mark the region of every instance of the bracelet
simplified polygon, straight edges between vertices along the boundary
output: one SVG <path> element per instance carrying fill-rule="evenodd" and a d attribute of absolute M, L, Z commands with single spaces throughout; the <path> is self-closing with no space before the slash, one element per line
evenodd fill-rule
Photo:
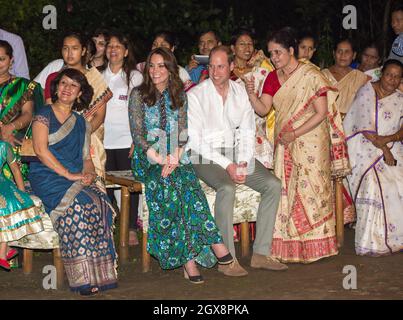
<path fill-rule="evenodd" d="M 294 138 L 295 141 L 297 137 L 295 131 L 295 130 L 293 130 Z"/>
<path fill-rule="evenodd" d="M 400 136 L 397 132 L 394 136 L 398 137 L 397 138 L 396 141 L 400 141 Z"/>
<path fill-rule="evenodd" d="M 13 123 L 15 122 L 11 122 L 10 125 L 12 125 L 14 128 L 14 130 L 17 130 L 17 128 L 15 124 Z"/>

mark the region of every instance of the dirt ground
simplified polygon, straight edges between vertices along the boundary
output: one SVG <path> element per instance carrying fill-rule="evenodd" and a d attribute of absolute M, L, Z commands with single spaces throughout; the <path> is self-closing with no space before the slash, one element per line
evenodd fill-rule
<path fill-rule="evenodd" d="M 354 230 L 345 228 L 345 245 L 337 256 L 321 260 L 310 265 L 294 264 L 289 265 L 289 270 L 282 272 L 277 272 L 253 269 L 249 267 L 250 257 L 240 260 L 241 264 L 249 271 L 249 276 L 241 278 L 233 278 L 224 276 L 215 269 L 201 270 L 206 282 L 201 285 L 194 285 L 184 279 L 182 270 L 161 271 L 156 260 L 152 259 L 152 270 L 148 273 L 141 273 L 141 248 L 137 246 L 132 248 L 130 254 L 130 262 L 119 267 L 119 287 L 96 296 L 89 299 L 156 299 L 160 300 L 171 299 L 211 299 L 215 300 L 236 299 L 321 299 L 345 299 L 349 300 L 360 299 L 403 299 L 403 253 L 398 253 L 391 256 L 376 258 L 356 256 L 354 252 Z M 42 299 L 46 300 L 71 299 L 87 299 L 69 291 L 66 280 L 65 286 L 58 290 L 45 290 L 42 286 L 43 276 L 42 267 L 53 262 L 51 252 L 34 253 L 34 267 L 32 275 L 24 275 L 21 269 L 14 269 L 9 273 L 0 271 L 0 299 Z M 344 290 L 343 285 L 343 279 L 348 275 L 343 273 L 343 268 L 347 265 L 355 266 L 357 273 L 357 290 Z"/>

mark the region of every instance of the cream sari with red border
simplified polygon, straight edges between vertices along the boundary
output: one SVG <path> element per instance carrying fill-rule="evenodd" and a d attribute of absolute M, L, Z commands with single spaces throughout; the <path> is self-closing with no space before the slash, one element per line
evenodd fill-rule
<path fill-rule="evenodd" d="M 337 92 L 320 72 L 310 62 L 301 66 L 281 87 L 273 98 L 273 104 L 276 110 L 275 145 L 274 167 L 276 176 L 281 179 L 282 187 L 282 192 L 275 225 L 271 255 L 284 262 L 296 262 L 309 263 L 338 253 L 335 231 L 335 215 L 333 187 L 331 177 L 343 177 L 350 172 L 345 137 L 341 123 L 341 119 L 334 103 L 337 97 Z M 314 129 L 298 138 L 286 147 L 278 143 L 280 135 L 284 132 L 297 128 L 306 122 L 315 112 L 313 103 L 323 92 L 327 92 L 328 108 L 328 114 L 326 119 Z"/>

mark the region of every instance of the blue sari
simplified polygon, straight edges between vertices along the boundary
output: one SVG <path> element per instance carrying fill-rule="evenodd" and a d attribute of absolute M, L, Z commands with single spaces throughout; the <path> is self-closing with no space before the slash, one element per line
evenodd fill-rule
<path fill-rule="evenodd" d="M 106 194 L 95 185 L 85 186 L 78 181 L 70 181 L 55 172 L 40 162 L 31 162 L 29 178 L 33 192 L 41 199 L 59 235 L 62 258 L 71 290 L 78 291 L 94 288 L 101 290 L 117 287 L 116 260 L 116 253 L 113 238 L 113 209 Z M 91 129 L 89 123 L 80 115 L 73 113 L 62 125 L 57 119 L 51 106 L 44 106 L 36 115 L 33 121 L 38 121 L 44 124 L 49 128 L 48 145 L 49 150 L 64 167 L 72 173 L 82 173 L 84 160 L 89 158 L 89 148 Z"/>

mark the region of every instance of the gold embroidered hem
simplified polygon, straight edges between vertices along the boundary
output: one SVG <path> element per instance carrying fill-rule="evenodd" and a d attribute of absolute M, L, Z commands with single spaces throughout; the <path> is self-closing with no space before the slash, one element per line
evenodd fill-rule
<path fill-rule="evenodd" d="M 85 256 L 80 256 L 75 258 L 68 258 L 62 257 L 62 258 L 71 290 L 78 290 L 82 287 L 97 287 L 101 290 L 105 288 L 115 287 L 117 283 L 117 279 L 113 260 L 111 256 L 93 258 Z"/>
<path fill-rule="evenodd" d="M 0 242 L 8 242 L 17 240 L 22 238 L 27 235 L 37 233 L 43 230 L 43 227 L 41 219 L 35 206 L 34 206 L 6 215 L 1 216 L 0 223 Z"/>

